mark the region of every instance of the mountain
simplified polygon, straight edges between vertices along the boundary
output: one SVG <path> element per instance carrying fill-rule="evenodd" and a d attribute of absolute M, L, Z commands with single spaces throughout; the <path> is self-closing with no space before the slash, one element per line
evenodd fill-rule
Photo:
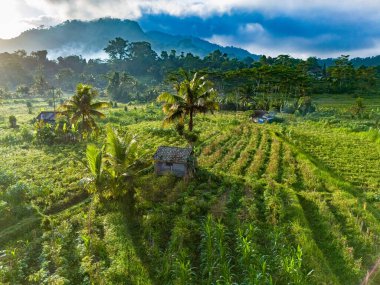
<path fill-rule="evenodd" d="M 160 51 L 165 50 L 169 51 L 173 49 L 179 52 L 183 52 L 185 53 L 190 52 L 196 55 L 203 57 L 215 50 L 219 50 L 223 53 L 227 53 L 229 57 L 242 59 L 247 57 L 251 57 L 256 60 L 260 57 L 258 55 L 254 55 L 243 49 L 234 47 L 223 47 L 221 46 L 196 37 L 175 35 L 171 35 L 161 32 L 153 31 L 146 33 L 152 45 L 153 49 Z"/>
<path fill-rule="evenodd" d="M 102 49 L 107 46 L 108 41 L 117 37 L 121 37 L 131 42 L 138 41 L 147 41 L 151 43 L 153 48 L 158 54 L 163 50 L 169 51 L 175 49 L 178 54 L 182 52 L 186 53 L 189 52 L 202 57 L 217 49 L 231 57 L 235 57 L 241 59 L 249 56 L 257 60 L 258 56 L 254 55 L 243 49 L 232 47 L 223 47 L 195 37 L 168 34 L 154 31 L 144 32 L 136 21 L 105 18 L 96 20 L 90 21 L 80 21 L 78 20 L 66 21 L 59 25 L 48 28 L 27 30 L 19 36 L 15 38 L 6 40 L 0 38 L 0 52 L 13 52 L 20 49 L 24 49 L 28 52 L 40 50 L 47 50 L 50 58 L 75 54 L 80 54 L 84 57 L 106 57 Z"/>

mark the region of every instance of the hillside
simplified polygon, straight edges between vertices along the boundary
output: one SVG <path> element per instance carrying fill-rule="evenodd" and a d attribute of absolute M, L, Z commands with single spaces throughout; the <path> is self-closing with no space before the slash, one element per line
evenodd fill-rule
<path fill-rule="evenodd" d="M 0 109 L 3 116 L 15 114 L 21 127 L 18 131 L 7 128 L 5 123 L 1 123 L 0 151 L 7 156 L 0 167 L 1 213 L 0 241 L 2 253 L 0 259 L 0 281 L 6 284 L 267 284 L 272 281 L 276 284 L 358 284 L 379 254 L 380 217 L 379 180 L 380 155 L 378 135 L 369 129 L 370 121 L 345 119 L 337 114 L 333 119 L 322 113 L 304 118 L 287 115 L 283 124 L 259 125 L 249 122 L 247 113 L 220 112 L 215 115 L 197 116 L 195 126 L 201 132 L 200 141 L 196 148 L 199 168 L 195 180 L 186 181 L 169 176 L 156 177 L 152 167 L 140 173 L 134 182 L 136 200 L 134 210 L 128 209 L 129 199 L 114 201 L 97 201 L 87 194 L 89 172 L 80 161 L 84 158 L 85 144 L 38 145 L 30 143 L 31 137 L 27 135 L 32 129 L 29 120 L 35 115 L 29 114 L 23 100 L 4 102 Z M 121 132 L 136 133 L 139 145 L 150 158 L 159 145 L 185 146 L 186 142 L 171 128 L 162 128 L 162 111 L 155 105 L 134 106 L 128 105 L 128 112 L 122 107 L 110 110 L 104 124 L 109 123 Z M 42 100 L 34 100 L 35 108 L 47 107 L 47 103 Z M 355 126 L 361 126 L 362 131 L 355 130 Z"/>
<path fill-rule="evenodd" d="M 183 52 L 185 53 L 189 52 L 202 57 L 218 49 L 232 57 L 243 58 L 250 56 L 256 59 L 259 57 L 251 54 L 245 50 L 232 47 L 223 47 L 195 37 L 180 36 L 176 36 L 158 32 L 144 32 L 137 22 L 129 20 L 122 20 L 116 19 L 105 18 L 92 21 L 78 21 L 80 20 L 67 21 L 59 25 L 44 29 L 34 29 L 23 32 L 20 36 L 7 40 L 0 40 L 0 52 L 13 52 L 20 49 L 24 49 L 29 52 L 40 50 L 48 50 L 49 54 L 56 56 L 65 56 L 75 54 L 81 55 L 85 57 L 104 56 L 103 52 L 103 48 L 107 46 L 108 41 L 117 37 L 121 37 L 131 42 L 138 41 L 147 41 L 151 43 L 154 50 L 159 53 L 163 50 L 169 51 L 174 49 L 179 53 Z"/>

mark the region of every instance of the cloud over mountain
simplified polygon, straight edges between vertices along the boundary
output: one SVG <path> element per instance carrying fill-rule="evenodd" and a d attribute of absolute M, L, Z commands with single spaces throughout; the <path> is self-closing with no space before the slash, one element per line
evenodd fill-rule
<path fill-rule="evenodd" d="M 31 25 L 47 25 L 69 19 L 78 19 L 87 20 L 103 17 L 126 18 L 138 20 L 145 30 L 156 30 L 173 34 L 181 34 L 198 36 L 225 45 L 236 45 L 247 49 L 254 53 L 263 53 L 275 55 L 281 53 L 286 53 L 298 56 L 316 55 L 323 56 L 331 56 L 347 53 L 355 55 L 365 55 L 380 54 L 380 2 L 373 0 L 350 0 L 344 1 L 316 0 L 238 0 L 234 1 L 220 0 L 211 0 L 207 1 L 195 0 L 170 1 L 164 0 L 21 0 L 24 4 L 25 11 L 29 8 L 33 10 L 24 20 Z"/>

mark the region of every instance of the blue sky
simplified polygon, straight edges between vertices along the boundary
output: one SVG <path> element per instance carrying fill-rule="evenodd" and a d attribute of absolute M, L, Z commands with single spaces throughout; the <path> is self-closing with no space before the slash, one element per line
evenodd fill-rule
<path fill-rule="evenodd" d="M 7 38 L 15 36 L 23 30 L 41 25 L 49 26 L 70 19 L 77 19 L 88 20 L 104 17 L 126 18 L 139 21 L 144 30 L 156 30 L 172 34 L 193 35 L 223 45 L 231 45 L 244 48 L 253 53 L 270 55 L 287 54 L 297 57 L 317 56 L 322 57 L 330 57 L 342 54 L 349 54 L 353 56 L 370 56 L 380 54 L 380 1 L 376 0 L 334 0 L 277 0 L 211 0 L 207 1 L 195 0 L 170 1 L 164 0 L 25 0 L 15 0 L 7 3 L 0 3 L 0 37 Z"/>

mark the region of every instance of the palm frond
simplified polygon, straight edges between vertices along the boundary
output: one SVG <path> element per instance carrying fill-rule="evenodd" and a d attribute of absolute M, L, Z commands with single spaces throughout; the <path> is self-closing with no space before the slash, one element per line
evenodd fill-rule
<path fill-rule="evenodd" d="M 94 109 L 99 109 L 106 108 L 110 107 L 110 104 L 107 102 L 96 102 L 92 104 L 91 103 L 91 108 Z"/>
<path fill-rule="evenodd" d="M 178 109 L 168 114 L 164 119 L 164 126 L 168 126 L 167 125 L 178 120 L 183 120 L 183 118 L 185 114 L 185 110 L 183 109 Z"/>
<path fill-rule="evenodd" d="M 87 163 L 90 170 L 96 181 L 98 182 L 101 180 L 102 176 L 102 163 L 103 153 L 102 149 L 97 148 L 94 144 L 90 144 L 88 145 L 87 146 L 86 153 Z"/>
<path fill-rule="evenodd" d="M 80 111 L 76 111 L 71 117 L 71 123 L 75 124 L 79 119 L 80 117 L 81 119 L 82 113 Z"/>
<path fill-rule="evenodd" d="M 110 155 L 113 161 L 110 162 L 113 164 L 120 164 L 124 162 L 126 155 L 126 149 L 125 145 L 119 138 L 115 132 L 112 127 L 108 126 L 107 128 L 106 141 L 106 150 L 108 155 Z"/>
<path fill-rule="evenodd" d="M 159 102 L 163 102 L 171 104 L 175 104 L 174 103 L 183 101 L 183 98 L 180 96 L 172 94 L 168 92 L 163 92 L 157 97 L 157 101 Z"/>
<path fill-rule="evenodd" d="M 90 110 L 90 114 L 93 115 L 97 116 L 99 118 L 105 118 L 106 116 L 106 115 L 98 111 L 94 110 Z"/>

